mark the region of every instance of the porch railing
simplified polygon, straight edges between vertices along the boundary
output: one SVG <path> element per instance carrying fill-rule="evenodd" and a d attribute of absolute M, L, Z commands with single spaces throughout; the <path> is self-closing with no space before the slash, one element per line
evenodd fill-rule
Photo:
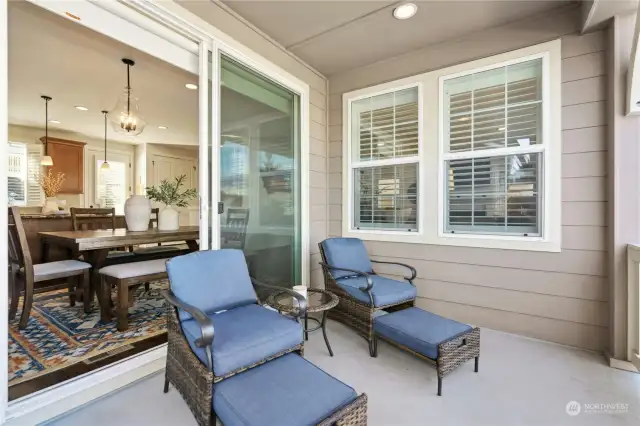
<path fill-rule="evenodd" d="M 627 359 L 631 362 L 640 370 L 640 245 L 630 244 L 627 251 L 628 259 L 627 258 L 628 278 L 628 332 L 627 339 L 628 344 Z"/>

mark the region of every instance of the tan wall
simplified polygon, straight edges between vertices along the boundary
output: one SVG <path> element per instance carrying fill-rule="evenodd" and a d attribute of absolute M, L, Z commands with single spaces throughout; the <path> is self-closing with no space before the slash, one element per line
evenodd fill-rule
<path fill-rule="evenodd" d="M 439 314 L 482 326 L 584 348 L 603 351 L 607 343 L 608 319 L 606 249 L 606 191 L 607 159 L 605 102 L 606 98 L 605 35 L 601 32 L 578 37 L 579 9 L 574 7 L 556 11 L 539 19 L 513 23 L 473 34 L 467 38 L 435 45 L 398 57 L 330 77 L 329 150 L 329 236 L 340 236 L 342 227 L 341 185 L 342 181 L 342 94 L 349 91 L 540 43 L 562 37 L 562 226 L 562 249 L 560 253 L 532 252 L 399 243 L 367 242 L 368 249 L 373 258 L 408 262 L 417 268 L 418 305 Z"/>
<path fill-rule="evenodd" d="M 223 5 L 216 2 L 202 1 L 179 3 L 182 7 L 195 15 L 191 20 L 195 22 L 202 19 L 227 35 L 309 85 L 310 89 L 310 136 L 309 155 L 310 173 L 310 191 L 302 195 L 310 198 L 310 221 L 311 285 L 321 284 L 321 275 L 318 263 L 319 259 L 317 243 L 325 238 L 327 234 L 327 119 L 327 82 L 325 77 L 309 67 Z"/>

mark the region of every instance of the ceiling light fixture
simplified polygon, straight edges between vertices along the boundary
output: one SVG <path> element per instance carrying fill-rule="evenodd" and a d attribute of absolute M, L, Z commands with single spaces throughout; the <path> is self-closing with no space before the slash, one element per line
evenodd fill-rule
<path fill-rule="evenodd" d="M 102 112 L 104 116 L 104 148 L 105 152 L 104 157 L 104 161 L 101 165 L 100 170 L 100 172 L 107 172 L 111 169 L 107 161 L 107 117 L 108 111 L 104 110 L 100 112 Z"/>
<path fill-rule="evenodd" d="M 49 156 L 47 151 L 48 145 L 48 103 L 53 98 L 42 94 L 41 98 L 45 100 L 45 127 L 44 150 L 44 155 L 41 160 L 40 164 L 43 166 L 53 166 L 53 161 L 51 156 Z"/>
<path fill-rule="evenodd" d="M 397 7 L 393 11 L 393 15 L 396 19 L 403 20 L 408 19 L 414 16 L 418 9 L 417 5 L 410 3 L 406 3 Z"/>
<path fill-rule="evenodd" d="M 75 106 L 75 109 L 82 111 L 88 111 L 88 108 L 87 108 L 83 106 Z"/>
<path fill-rule="evenodd" d="M 115 107 L 109 114 L 109 118 L 115 131 L 133 136 L 139 135 L 144 129 L 146 123 L 139 111 L 138 99 L 132 96 L 132 92 L 130 76 L 130 68 L 136 64 L 132 59 L 123 58 L 122 61 L 127 67 L 127 85 L 124 92 L 120 95 Z"/>
<path fill-rule="evenodd" d="M 56 120 L 49 120 L 50 123 L 56 124 L 60 124 L 60 121 Z"/>
<path fill-rule="evenodd" d="M 188 83 L 186 84 L 185 85 L 185 86 L 187 89 L 194 90 L 198 89 L 198 86 L 196 84 Z"/>
<path fill-rule="evenodd" d="M 158 126 L 158 129 L 162 130 L 166 130 L 168 128 L 165 126 Z"/>

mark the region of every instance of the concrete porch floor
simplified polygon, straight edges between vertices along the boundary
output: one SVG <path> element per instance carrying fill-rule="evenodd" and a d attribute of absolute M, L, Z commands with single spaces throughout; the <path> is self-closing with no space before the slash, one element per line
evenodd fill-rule
<path fill-rule="evenodd" d="M 369 426 L 393 425 L 486 426 L 518 426 L 522 425 L 551 426 L 576 425 L 611 426 L 640 424 L 640 375 L 608 368 L 602 355 L 489 330 L 482 330 L 481 344 L 480 373 L 474 374 L 472 361 L 444 378 L 442 398 L 436 395 L 437 376 L 433 367 L 381 341 L 377 359 L 369 358 L 366 341 L 341 324 L 330 322 L 328 334 L 335 356 L 329 357 L 320 332 L 312 334 L 304 350 L 307 358 L 336 377 L 369 396 Z M 158 374 L 49 423 L 56 426 L 167 425 L 196 426 L 195 421 L 178 393 L 173 389 L 166 395 L 162 393 L 163 375 Z M 628 404 L 626 412 L 585 412 L 586 404 Z M 582 403 L 582 412 L 575 416 L 569 416 L 565 408 L 570 400 Z"/>

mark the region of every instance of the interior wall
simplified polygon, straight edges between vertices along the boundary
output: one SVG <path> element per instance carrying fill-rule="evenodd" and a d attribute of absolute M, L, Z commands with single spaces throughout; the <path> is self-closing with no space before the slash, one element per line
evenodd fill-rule
<path fill-rule="evenodd" d="M 303 190 L 303 196 L 308 197 L 310 208 L 310 232 L 309 243 L 311 279 L 311 286 L 319 286 L 322 282 L 322 273 L 318 264 L 320 260 L 318 243 L 327 237 L 327 100 L 327 82 L 325 77 L 308 66 L 222 4 L 210 0 L 200 2 L 180 2 L 183 17 L 185 10 L 189 12 L 188 19 L 192 22 L 196 23 L 202 20 L 218 29 L 220 38 L 224 40 L 231 38 L 298 78 L 310 86 L 310 99 L 309 103 L 310 119 L 310 143 L 309 147 L 310 189 L 306 194 Z M 171 11 L 178 11 L 178 7 L 172 7 Z"/>
<path fill-rule="evenodd" d="M 605 52 L 607 43 L 603 31 L 579 36 L 579 9 L 574 6 L 553 11 L 545 16 L 512 23 L 472 34 L 465 38 L 435 45 L 361 68 L 330 76 L 329 147 L 329 236 L 340 236 L 342 231 L 342 93 L 560 38 L 562 43 L 562 250 L 558 253 L 487 249 L 402 243 L 366 242 L 372 258 L 410 263 L 417 268 L 418 305 L 433 312 L 468 323 L 602 352 L 608 341 L 608 314 L 606 222 L 607 193 L 606 82 Z"/>
<path fill-rule="evenodd" d="M 9 124 L 9 142 L 15 142 L 29 144 L 41 144 L 40 138 L 44 136 L 45 133 L 43 128 L 28 127 Z M 85 150 L 85 156 L 87 153 L 87 148 L 104 149 L 104 140 L 89 138 L 81 134 L 69 131 L 49 128 L 48 134 L 51 137 L 59 138 L 86 143 Z M 56 197 L 61 200 L 66 200 L 66 204 L 67 208 L 74 207 L 85 207 L 85 199 L 84 194 L 60 194 Z M 133 159 L 134 151 L 134 145 L 132 145 L 109 141 L 108 144 L 108 149 L 112 149 L 124 152 L 131 155 Z M 85 171 L 85 188 L 90 181 Z"/>

